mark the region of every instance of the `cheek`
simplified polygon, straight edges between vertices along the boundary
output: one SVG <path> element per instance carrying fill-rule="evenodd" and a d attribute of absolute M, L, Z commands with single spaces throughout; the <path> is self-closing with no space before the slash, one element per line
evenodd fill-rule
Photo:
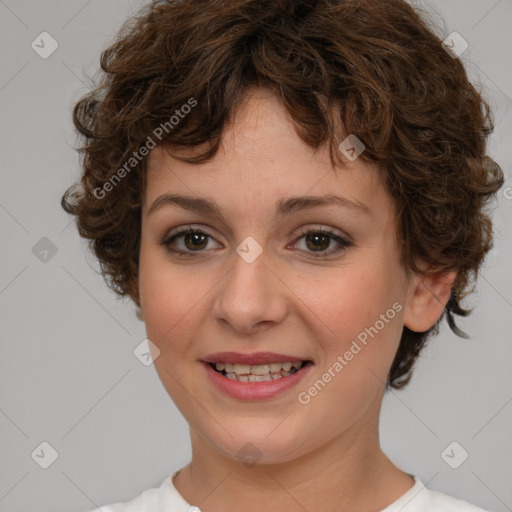
<path fill-rule="evenodd" d="M 177 335 L 185 324 L 184 319 L 193 311 L 194 305 L 197 301 L 197 283 L 191 286 L 190 279 L 186 278 L 187 272 L 186 265 L 183 269 L 175 268 L 171 271 L 169 263 L 165 261 L 165 255 L 163 249 L 161 252 L 142 243 L 139 265 L 139 287 L 141 304 L 143 311 L 147 334 L 149 339 L 162 350 L 180 351 L 180 346 L 178 341 L 183 338 Z"/>
<path fill-rule="evenodd" d="M 316 275 L 311 273 L 307 276 L 302 276 L 297 281 L 295 289 L 310 312 L 310 316 L 317 318 L 316 323 L 324 324 L 325 329 L 330 332 L 336 339 L 336 332 L 345 335 L 355 335 L 366 327 L 373 325 L 392 305 L 396 301 L 401 299 L 400 291 L 396 285 L 397 280 L 392 270 L 384 265 L 367 265 L 360 264 L 334 270 L 328 274 Z"/>
<path fill-rule="evenodd" d="M 397 349 L 402 329 L 402 312 L 400 281 L 397 269 L 390 264 L 386 264 L 385 259 L 378 256 L 370 260 L 359 261 L 357 265 L 341 268 L 331 274 L 329 279 L 320 279 L 313 275 L 301 280 L 301 294 L 304 298 L 303 318 L 309 318 L 310 328 L 319 342 L 321 366 L 327 370 L 337 361 L 338 356 L 343 357 L 343 373 L 347 379 L 342 386 L 361 385 L 365 379 L 375 380 L 374 373 L 384 381 Z"/>
<path fill-rule="evenodd" d="M 204 314 L 204 305 L 199 299 L 207 293 L 206 287 L 190 276 L 191 270 L 186 265 L 181 268 L 176 265 L 170 272 L 170 265 L 158 251 L 145 249 L 142 245 L 139 264 L 139 289 L 147 337 L 158 347 L 159 353 L 154 362 L 155 368 L 165 389 L 182 412 L 188 410 L 191 392 L 193 396 L 198 395 L 198 391 L 190 381 L 190 358 L 194 356 L 193 350 L 194 328 L 198 324 L 197 315 Z"/>
<path fill-rule="evenodd" d="M 346 427 L 376 408 L 398 345 L 402 328 L 400 295 L 390 273 L 386 277 L 380 269 L 368 267 L 365 272 L 345 270 L 339 274 L 335 284 L 324 288 L 325 294 L 318 293 L 313 300 L 315 314 L 310 313 L 311 325 L 315 326 L 314 334 L 318 342 L 320 360 L 316 373 L 301 387 L 299 401 L 311 417 L 324 418 L 325 411 L 329 410 L 329 422 L 323 422 L 324 435 L 335 435 L 342 424 Z M 312 427 L 317 428 L 313 421 Z"/>

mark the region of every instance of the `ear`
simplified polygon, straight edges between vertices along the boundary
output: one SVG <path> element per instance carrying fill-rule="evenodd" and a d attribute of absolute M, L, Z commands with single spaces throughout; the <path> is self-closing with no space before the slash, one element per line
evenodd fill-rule
<path fill-rule="evenodd" d="M 137 318 L 141 321 L 144 321 L 144 317 L 142 308 L 140 306 L 136 306 L 136 314 Z"/>
<path fill-rule="evenodd" d="M 404 309 L 404 325 L 414 332 L 424 332 L 430 329 L 435 324 L 442 314 L 451 295 L 451 290 L 457 274 L 456 271 L 445 272 L 439 271 L 431 271 L 425 276 L 421 276 L 415 275 L 411 281 L 408 299 Z"/>

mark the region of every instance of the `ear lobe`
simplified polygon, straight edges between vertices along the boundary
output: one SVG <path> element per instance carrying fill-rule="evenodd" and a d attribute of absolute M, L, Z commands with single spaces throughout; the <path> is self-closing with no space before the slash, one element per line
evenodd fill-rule
<path fill-rule="evenodd" d="M 414 332 L 424 332 L 430 329 L 435 324 L 442 314 L 446 305 L 450 298 L 453 285 L 457 274 L 455 270 L 448 272 L 440 272 L 430 273 L 425 276 L 417 276 L 412 282 L 410 291 L 407 302 L 405 306 L 404 318 L 404 325 Z"/>

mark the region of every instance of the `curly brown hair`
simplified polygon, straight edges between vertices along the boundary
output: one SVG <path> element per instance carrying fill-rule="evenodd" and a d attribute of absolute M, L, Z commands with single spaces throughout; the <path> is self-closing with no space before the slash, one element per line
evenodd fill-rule
<path fill-rule="evenodd" d="M 137 161 L 130 173 L 125 164 L 144 145 L 157 126 L 165 123 L 193 98 L 197 105 L 172 129 L 166 129 L 158 143 L 191 147 L 206 143 L 207 150 L 193 157 L 180 157 L 184 162 L 199 163 L 211 158 L 218 151 L 223 131 L 251 86 L 269 87 L 283 103 L 293 120 L 298 136 L 314 149 L 327 144 L 333 164 L 340 161 L 340 121 L 346 133 L 355 134 L 367 146 L 361 158 L 384 168 L 386 185 L 395 203 L 402 264 L 408 271 L 426 275 L 417 262 L 423 261 L 441 271 L 458 271 L 449 300 L 439 321 L 427 332 L 413 332 L 404 326 L 400 344 L 389 374 L 387 387 L 401 388 L 410 381 L 414 361 L 431 335 L 436 333 L 445 314 L 450 328 L 460 337 L 468 337 L 455 324 L 454 315 L 466 316 L 472 311 L 461 307 L 461 300 L 475 289 L 470 287 L 492 245 L 492 223 L 484 208 L 503 183 L 503 171 L 486 153 L 486 140 L 494 128 L 488 104 L 468 79 L 462 61 L 446 52 L 425 14 L 401 0 L 155 0 L 125 22 L 112 45 L 101 53 L 101 82 L 74 105 L 73 121 L 82 141 L 82 181 L 69 188 L 62 198 L 62 207 L 76 218 L 80 235 L 89 240 L 109 287 L 138 304 L 138 265 L 142 201 L 145 189 L 146 159 Z"/>

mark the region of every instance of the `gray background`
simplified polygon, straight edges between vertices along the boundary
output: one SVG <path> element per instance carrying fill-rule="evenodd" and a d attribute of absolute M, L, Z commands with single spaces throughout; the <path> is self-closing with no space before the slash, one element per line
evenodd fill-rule
<path fill-rule="evenodd" d="M 153 366 L 144 366 L 132 353 L 145 337 L 144 325 L 135 317 L 133 304 L 115 298 L 97 272 L 97 265 L 59 204 L 64 189 L 77 177 L 79 170 L 71 119 L 72 104 L 83 94 L 98 65 L 100 51 L 109 44 L 122 21 L 141 6 L 143 1 L 99 0 L 0 0 L 0 53 L 1 164 L 0 217 L 1 232 L 0 301 L 2 339 L 0 365 L 0 511 L 84 511 L 98 505 L 131 499 L 146 488 L 158 486 L 171 471 L 186 464 L 191 456 L 187 425 L 162 387 Z M 424 354 L 409 388 L 387 394 L 384 402 L 381 427 L 383 448 L 400 467 L 420 477 L 429 488 L 452 494 L 494 511 L 512 510 L 512 346 L 509 328 L 512 314 L 512 273 L 509 265 L 512 248 L 512 188 L 501 192 L 495 206 L 496 246 L 490 255 L 474 296 L 467 302 L 477 308 L 471 317 L 459 325 L 472 336 L 470 340 L 458 339 L 444 323 L 440 335 Z M 433 0 L 423 3 L 430 10 L 434 7 L 444 21 L 440 33 L 459 32 L 470 44 L 462 57 L 473 80 L 480 84 L 495 111 L 496 129 L 490 144 L 491 155 L 503 166 L 508 187 L 512 187 L 512 35 L 512 0 Z M 48 31 L 60 46 L 48 59 L 42 59 L 30 46 L 42 31 Z M 457 441 L 470 455 L 458 469 L 452 469 L 440 455 L 451 442 Z M 59 454 L 48 470 L 39 466 L 42 460 L 40 444 L 46 440 Z M 46 241 L 39 242 L 46 236 L 58 251 L 41 262 Z M 451 460 L 461 457 L 461 448 L 455 447 Z"/>

